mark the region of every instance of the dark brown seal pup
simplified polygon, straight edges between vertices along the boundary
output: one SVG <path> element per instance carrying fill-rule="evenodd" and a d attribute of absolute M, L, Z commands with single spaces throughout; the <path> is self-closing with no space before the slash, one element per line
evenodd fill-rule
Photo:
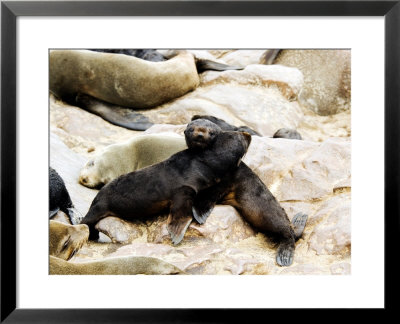
<path fill-rule="evenodd" d="M 261 232 L 268 234 L 272 234 L 280 243 L 276 259 L 277 263 L 282 266 L 288 266 L 292 264 L 295 247 L 295 241 L 300 238 L 304 229 L 307 219 L 307 215 L 300 213 L 294 217 L 291 224 L 284 210 L 276 199 L 261 180 L 245 163 L 241 162 L 238 168 L 231 171 L 216 185 L 199 192 L 195 199 L 193 210 L 193 214 L 198 223 L 203 224 L 211 212 L 212 209 L 216 203 L 230 205 L 236 208 L 239 212 L 253 227 Z M 196 140 L 196 133 L 188 131 L 189 125 L 185 132 L 185 139 L 190 150 L 193 147 L 198 148 Z M 207 133 L 216 131 L 214 125 L 207 131 L 208 124 L 204 123 L 201 131 Z M 199 122 L 203 119 L 195 119 Z M 203 144 L 201 148 L 207 147 Z"/>
<path fill-rule="evenodd" d="M 60 210 L 69 216 L 71 223 L 75 225 L 79 223 L 82 218 L 82 216 L 79 212 L 74 206 L 72 202 L 69 194 L 66 188 L 63 180 L 59 174 L 51 167 L 49 167 L 49 216 L 50 218 L 54 216 Z"/>
<path fill-rule="evenodd" d="M 129 220 L 159 214 L 169 209 L 168 228 L 173 243 L 177 244 L 181 241 L 187 228 L 192 220 L 192 207 L 196 194 L 200 191 L 216 184 L 227 174 L 232 170 L 236 169 L 241 159 L 246 152 L 251 141 L 251 136 L 244 132 L 219 132 L 209 136 L 207 141 L 212 143 L 206 148 L 201 150 L 197 148 L 205 138 L 192 124 L 196 124 L 203 128 L 207 123 L 213 131 L 218 129 L 211 122 L 202 120 L 188 124 L 188 129 L 192 129 L 191 134 L 197 134 L 195 140 L 197 144 L 194 149 L 188 149 L 174 154 L 167 160 L 146 168 L 120 176 L 102 188 L 94 199 L 88 212 L 81 223 L 89 226 L 91 239 L 98 239 L 98 232 L 95 228 L 95 224 L 101 219 L 110 216 L 115 216 Z"/>
<path fill-rule="evenodd" d="M 293 219 L 291 224 L 287 215 L 276 199 L 261 180 L 245 163 L 241 162 L 237 170 L 231 172 L 231 177 L 227 176 L 218 184 L 208 189 L 201 191 L 196 197 L 193 210 L 194 217 L 201 225 L 205 222 L 212 209 L 216 203 L 234 206 L 247 222 L 254 228 L 261 232 L 274 237 L 280 242 L 276 258 L 277 263 L 282 266 L 288 266 L 292 264 L 295 247 L 295 241 L 300 238 L 304 229 L 307 219 L 307 215 L 299 213 Z"/>

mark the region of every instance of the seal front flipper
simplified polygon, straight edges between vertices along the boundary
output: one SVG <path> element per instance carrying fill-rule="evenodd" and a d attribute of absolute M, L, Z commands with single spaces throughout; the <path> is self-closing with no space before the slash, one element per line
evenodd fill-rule
<path fill-rule="evenodd" d="M 187 229 L 190 224 L 192 220 L 192 215 L 185 216 L 181 215 L 182 216 L 172 215 L 170 214 L 167 221 L 167 225 L 168 231 L 170 235 L 172 243 L 176 245 L 181 242 Z"/>
<path fill-rule="evenodd" d="M 200 224 L 204 224 L 206 221 L 206 220 L 211 213 L 212 209 L 210 209 L 207 211 L 203 212 L 197 211 L 195 206 L 192 207 L 193 216 L 198 223 Z"/>
<path fill-rule="evenodd" d="M 175 245 L 181 242 L 187 229 L 191 222 L 193 217 L 192 213 L 193 201 L 196 193 L 191 187 L 184 186 L 175 192 L 172 201 L 171 207 L 170 214 L 167 221 L 167 225 L 168 231 L 171 237 L 172 243 Z"/>
<path fill-rule="evenodd" d="M 302 235 L 307 221 L 308 217 L 307 215 L 300 212 L 301 213 L 298 213 L 293 217 L 292 222 L 296 239 L 296 240 L 300 238 Z"/>
<path fill-rule="evenodd" d="M 193 216 L 198 223 L 200 224 L 204 224 L 211 213 L 216 203 L 217 199 L 214 198 L 217 197 L 215 187 L 211 187 L 211 188 L 201 191 L 196 197 L 192 208 Z"/>

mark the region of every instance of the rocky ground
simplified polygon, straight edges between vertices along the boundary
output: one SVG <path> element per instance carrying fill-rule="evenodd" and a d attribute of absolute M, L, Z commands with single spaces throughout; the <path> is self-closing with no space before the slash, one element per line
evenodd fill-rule
<path fill-rule="evenodd" d="M 294 263 L 289 267 L 278 267 L 275 262 L 276 245 L 266 236 L 253 230 L 231 206 L 217 206 L 204 225 L 191 224 L 181 244 L 172 246 L 166 228 L 166 215 L 161 215 L 144 223 L 132 223 L 109 217 L 97 224 L 110 238 L 102 236 L 103 243 L 89 242 L 69 262 L 76 262 L 128 255 L 157 257 L 174 265 L 190 274 L 350 274 L 351 266 L 351 130 L 349 51 L 286 51 L 277 58 L 279 65 L 257 65 L 264 51 L 205 51 L 196 54 L 214 58 L 226 63 L 245 66 L 245 70 L 220 72 L 208 71 L 201 75 L 201 84 L 196 90 L 154 109 L 139 111 L 156 124 L 144 133 L 171 132 L 182 134 L 186 124 L 194 114 L 210 114 L 237 126 L 246 125 L 261 133 L 262 137 L 253 136 L 252 143 L 244 161 L 259 176 L 281 203 L 290 219 L 298 212 L 308 213 L 309 217 L 303 237 L 297 242 Z M 102 119 L 79 108 L 68 105 L 50 95 L 50 164 L 63 178 L 77 209 L 84 215 L 97 192 L 78 184 L 79 171 L 88 159 L 107 145 L 124 141 L 143 132 L 129 130 L 112 125 Z M 281 127 L 296 128 L 302 135 L 304 140 L 271 139 L 272 134 Z M 309 62 L 317 62 L 318 69 L 313 65 Z"/>

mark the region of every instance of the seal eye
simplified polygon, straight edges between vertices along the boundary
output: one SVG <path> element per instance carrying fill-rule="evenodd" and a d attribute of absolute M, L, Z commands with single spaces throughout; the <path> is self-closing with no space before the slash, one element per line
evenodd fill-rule
<path fill-rule="evenodd" d="M 68 238 L 65 242 L 61 250 L 62 251 L 63 251 L 67 248 L 70 241 L 70 237 L 68 237 Z"/>

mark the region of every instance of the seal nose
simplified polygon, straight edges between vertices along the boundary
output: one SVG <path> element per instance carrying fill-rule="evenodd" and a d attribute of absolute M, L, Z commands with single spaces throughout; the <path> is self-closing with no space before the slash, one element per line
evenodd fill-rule
<path fill-rule="evenodd" d="M 81 177 L 80 182 L 84 184 L 87 184 L 88 180 L 87 177 Z"/>

